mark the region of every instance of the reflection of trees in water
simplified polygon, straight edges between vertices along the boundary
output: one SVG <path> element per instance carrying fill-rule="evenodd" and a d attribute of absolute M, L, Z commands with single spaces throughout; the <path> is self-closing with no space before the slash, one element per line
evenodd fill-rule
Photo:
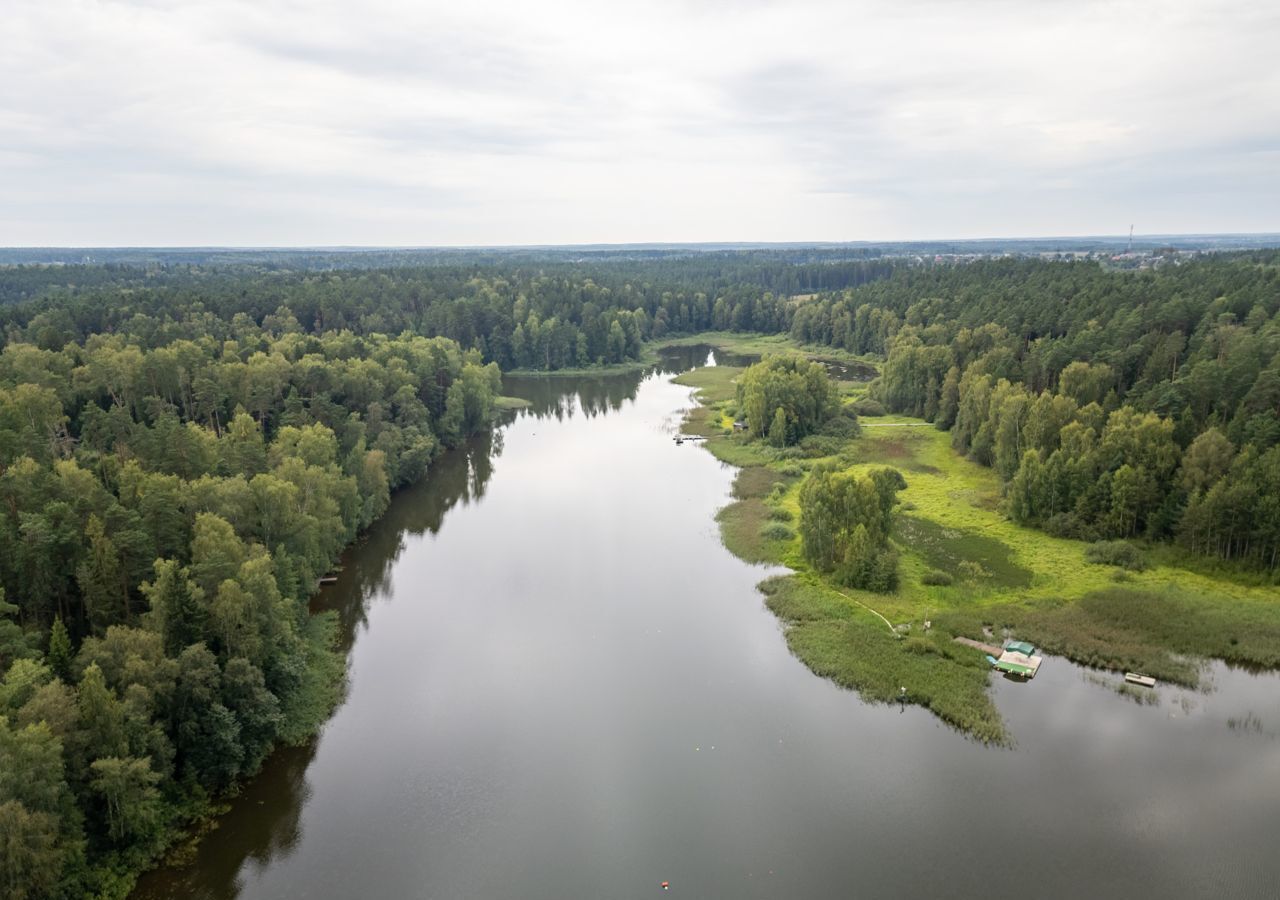
<path fill-rule="evenodd" d="M 623 404 L 635 398 L 640 385 L 648 371 L 634 372 L 610 376 L 556 377 L 520 377 L 506 378 L 503 391 L 528 401 L 530 405 L 524 413 L 539 418 L 554 418 L 561 421 L 579 412 L 590 418 L 609 411 L 620 409 Z"/>
<path fill-rule="evenodd" d="M 316 753 L 316 741 L 312 739 L 302 746 L 280 748 L 269 757 L 259 775 L 249 782 L 228 813 L 217 820 L 217 832 L 200 842 L 193 865 L 180 868 L 164 868 L 143 876 L 130 900 L 147 900 L 178 897 L 212 900 L 238 896 L 243 887 L 240 872 L 246 859 L 252 859 L 260 864 L 289 855 L 302 838 L 301 811 L 311 792 L 305 775 Z"/>
<path fill-rule="evenodd" d="M 317 598 L 316 609 L 334 609 L 340 618 L 339 643 L 343 650 L 349 650 L 354 640 L 356 629 L 367 621 L 368 605 L 372 597 L 389 592 L 391 573 L 406 544 L 405 537 L 439 532 L 447 513 L 459 503 L 466 505 L 483 498 L 494 469 L 494 460 L 503 451 L 502 431 L 496 431 L 491 435 L 479 435 L 463 447 L 445 454 L 432 464 L 426 478 L 396 493 L 386 514 L 349 549 L 342 560 L 343 572 L 339 583 Z"/>
<path fill-rule="evenodd" d="M 370 600 L 389 591 L 391 574 L 406 545 L 406 535 L 437 534 L 451 508 L 482 499 L 504 445 L 501 429 L 440 457 L 433 463 L 426 478 L 396 493 L 386 514 L 344 554 L 339 582 L 323 590 L 313 601 L 314 610 L 336 610 L 340 623 L 338 638 L 342 652 L 350 651 L 358 628 L 366 623 Z M 289 856 L 301 838 L 301 812 L 311 792 L 305 775 L 317 749 L 315 738 L 302 746 L 277 749 L 219 822 L 217 835 L 201 842 L 193 866 L 155 871 L 142 879 L 134 900 L 165 897 L 224 898 L 237 896 L 243 888 L 239 875 L 247 859 L 263 864 Z M 562 420 L 580 412 L 590 418 L 618 409 L 635 398 L 641 382 L 650 374 L 674 374 L 705 362 L 707 348 L 678 348 L 682 353 L 649 370 L 618 375 L 574 378 L 508 378 L 505 391 L 532 403 L 523 414 Z"/>
<path fill-rule="evenodd" d="M 261 864 L 289 856 L 301 837 L 301 811 L 311 792 L 305 776 L 317 749 L 315 738 L 302 746 L 277 748 L 225 816 L 219 818 L 217 835 L 201 842 L 194 865 L 175 869 L 161 869 L 143 878 L 134 900 L 167 897 L 224 898 L 237 896 L 243 887 L 238 876 L 246 860 L 252 859 Z M 502 452 L 502 432 L 477 437 L 463 447 L 445 454 L 433 463 L 426 478 L 396 493 L 386 514 L 344 554 L 339 583 L 322 591 L 313 604 L 315 610 L 333 609 L 339 616 L 339 645 L 343 652 L 350 651 L 358 627 L 366 623 L 369 600 L 389 589 L 391 571 L 405 547 L 405 536 L 439 532 L 448 511 L 458 505 L 482 499 L 494 469 L 494 460 Z"/>
<path fill-rule="evenodd" d="M 662 374 L 679 374 L 690 369 L 710 364 L 730 366 L 747 366 L 759 361 L 761 357 L 757 354 L 736 353 L 716 348 L 708 344 L 697 344 L 693 345 L 661 348 L 657 370 Z"/>
<path fill-rule="evenodd" d="M 223 898 L 237 896 L 242 888 L 238 874 L 249 858 L 263 864 L 289 855 L 301 837 L 301 811 L 311 792 L 305 775 L 317 749 L 314 738 L 301 747 L 279 747 L 218 822 L 218 835 L 201 842 L 193 866 L 155 871 L 142 880 L 134 900 L 167 897 Z M 315 610 L 333 609 L 339 616 L 339 645 L 344 653 L 351 649 L 357 628 L 366 623 L 369 600 L 389 589 L 391 571 L 405 547 L 405 536 L 439 532 L 448 510 L 482 499 L 503 446 L 501 431 L 475 438 L 463 447 L 443 455 L 433 463 L 426 478 L 396 493 L 386 514 L 343 555 L 340 583 L 324 590 L 312 604 Z"/>
<path fill-rule="evenodd" d="M 728 353 L 702 344 L 664 348 L 659 351 L 659 362 L 646 369 L 613 375 L 549 376 L 508 376 L 504 378 L 504 393 L 527 400 L 530 405 L 523 413 L 540 418 L 554 418 L 561 421 L 579 412 L 589 418 L 621 408 L 624 403 L 634 400 L 642 382 L 651 375 L 670 376 L 707 364 L 709 356 L 714 352 L 716 362 L 726 365 L 746 365 L 759 360 L 758 356 Z"/>

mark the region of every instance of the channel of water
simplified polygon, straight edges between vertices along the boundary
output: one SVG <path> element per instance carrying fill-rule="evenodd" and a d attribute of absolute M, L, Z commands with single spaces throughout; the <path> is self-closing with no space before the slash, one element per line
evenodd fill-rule
<path fill-rule="evenodd" d="M 995 681 L 995 699 L 1017 743 L 1012 749 L 989 748 L 956 733 L 919 708 L 872 705 L 812 674 L 787 651 L 781 627 L 753 586 L 771 571 L 736 560 L 720 544 L 713 514 L 728 501 L 733 472 L 695 445 L 671 440 L 692 395 L 668 379 L 702 351 L 687 349 L 651 372 L 601 378 L 510 379 L 505 390 L 532 401 L 495 435 L 439 461 L 426 481 L 397 495 L 387 516 L 347 553 L 341 577 L 316 602 L 340 613 L 351 674 L 346 699 L 313 742 L 276 752 L 200 846 L 193 865 L 154 871 L 138 886 L 137 898 L 642 898 L 662 893 L 694 898 L 987 897 L 1021 892 L 1050 897 L 1274 897 L 1280 884 L 1280 678 L 1211 665 L 1207 692 L 1159 688 L 1159 705 L 1139 706 L 1081 667 L 1051 657 L 1029 685 Z"/>

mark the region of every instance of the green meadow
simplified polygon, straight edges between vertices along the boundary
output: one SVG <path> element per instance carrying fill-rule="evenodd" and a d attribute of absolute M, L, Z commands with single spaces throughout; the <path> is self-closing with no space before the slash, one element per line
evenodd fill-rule
<path fill-rule="evenodd" d="M 998 474 L 960 456 L 951 448 L 949 435 L 920 420 L 898 416 L 862 417 L 860 434 L 835 446 L 777 449 L 733 433 L 736 367 L 719 366 L 686 372 L 675 381 L 695 388 L 701 405 L 687 417 L 685 432 L 707 436 L 706 450 L 739 469 L 731 503 L 717 514 L 725 547 L 747 561 L 786 565 L 796 573 L 761 583 L 768 607 L 785 623 L 789 648 L 814 671 L 875 701 L 905 700 L 928 708 L 951 725 L 983 741 L 1002 743 L 1010 739 L 988 694 L 990 671 L 981 652 L 953 642 L 957 635 L 997 643 L 1008 637 L 1030 640 L 1047 652 L 1104 670 L 1144 672 L 1164 681 L 1197 686 L 1206 657 L 1265 667 L 1280 665 L 1280 601 L 1275 590 L 1225 568 L 1186 562 L 1168 548 L 1140 548 L 1141 570 L 1088 562 L 1089 545 L 1014 524 L 1004 513 Z M 899 495 L 892 540 L 901 555 L 900 586 L 893 594 L 880 594 L 837 587 L 809 569 L 800 552 L 797 493 L 807 470 L 824 458 L 852 471 L 888 465 L 900 469 L 908 485 Z M 845 402 L 855 402 L 865 389 L 860 384 L 840 382 Z M 734 340 L 725 348 L 748 353 L 762 349 Z"/>

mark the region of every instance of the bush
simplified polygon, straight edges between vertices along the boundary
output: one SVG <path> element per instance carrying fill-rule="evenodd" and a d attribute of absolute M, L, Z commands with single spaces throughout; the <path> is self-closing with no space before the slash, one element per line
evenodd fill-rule
<path fill-rule="evenodd" d="M 869 557 L 846 563 L 838 567 L 835 573 L 837 580 L 846 585 L 878 593 L 891 593 L 896 591 L 899 583 L 898 568 L 898 554 L 890 548 L 883 548 Z"/>
<path fill-rule="evenodd" d="M 785 522 L 789 522 L 793 520 L 793 514 L 789 509 L 782 507 L 772 507 L 769 512 L 769 518 L 778 521 Z"/>
<path fill-rule="evenodd" d="M 948 586 L 952 585 L 954 580 L 952 576 L 948 573 L 937 570 L 932 570 L 924 575 L 921 580 L 923 584 L 933 586 Z"/>
<path fill-rule="evenodd" d="M 823 434 L 824 435 L 811 435 L 801 440 L 799 446 L 805 455 L 816 458 L 834 455 L 839 452 L 845 443 L 844 439 L 835 436 Z"/>
<path fill-rule="evenodd" d="M 793 463 L 789 463 L 778 468 L 778 473 L 786 477 L 794 478 L 803 476 L 805 470 L 800 466 Z"/>
<path fill-rule="evenodd" d="M 1080 540 L 1091 540 L 1096 539 L 1097 533 L 1093 528 L 1082 522 L 1072 513 L 1057 513 L 1045 521 L 1043 528 L 1050 536 Z"/>
<path fill-rule="evenodd" d="M 887 412 L 883 404 L 876 400 L 868 398 L 864 398 L 851 403 L 851 408 L 858 416 L 875 417 L 885 416 Z"/>
<path fill-rule="evenodd" d="M 817 433 L 824 435 L 843 438 L 850 438 L 856 436 L 860 430 L 855 416 L 846 410 L 842 411 L 824 422 Z"/>
<path fill-rule="evenodd" d="M 1097 541 L 1085 549 L 1085 557 L 1088 562 L 1100 565 L 1113 565 L 1129 571 L 1142 571 L 1148 566 L 1141 550 L 1126 541 L 1115 540 L 1113 541 Z"/>
<path fill-rule="evenodd" d="M 759 533 L 763 538 L 771 540 L 791 540 L 794 536 L 794 532 L 792 528 L 782 522 L 775 521 L 766 523 L 761 529 Z"/>

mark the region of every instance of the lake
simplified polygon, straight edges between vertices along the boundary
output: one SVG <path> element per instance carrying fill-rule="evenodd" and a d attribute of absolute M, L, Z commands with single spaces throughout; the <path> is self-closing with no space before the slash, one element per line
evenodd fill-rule
<path fill-rule="evenodd" d="M 277 751 L 201 845 L 193 865 L 147 875 L 138 898 L 643 898 L 663 894 L 695 898 L 983 897 L 1020 893 L 1052 897 L 1274 897 L 1280 884 L 1280 678 L 1211 665 L 1207 692 L 1159 687 L 1159 705 L 1141 706 L 1108 686 L 1116 680 L 1050 657 L 1030 684 L 996 680 L 994 694 L 1016 743 L 1010 750 L 986 747 L 954 732 L 920 708 L 868 704 L 810 672 L 788 653 L 781 628 L 753 586 L 774 569 L 744 564 L 722 548 L 713 514 L 728 501 L 734 473 L 695 444 L 672 442 L 692 392 L 669 382 L 671 371 L 702 360 L 690 349 L 649 373 L 593 378 L 508 379 L 507 391 L 532 402 L 493 437 L 439 460 L 426 481 L 397 495 L 387 516 L 346 555 L 339 583 L 321 592 L 316 607 L 338 610 L 351 665 L 347 696 L 321 734 L 305 746 Z"/>

